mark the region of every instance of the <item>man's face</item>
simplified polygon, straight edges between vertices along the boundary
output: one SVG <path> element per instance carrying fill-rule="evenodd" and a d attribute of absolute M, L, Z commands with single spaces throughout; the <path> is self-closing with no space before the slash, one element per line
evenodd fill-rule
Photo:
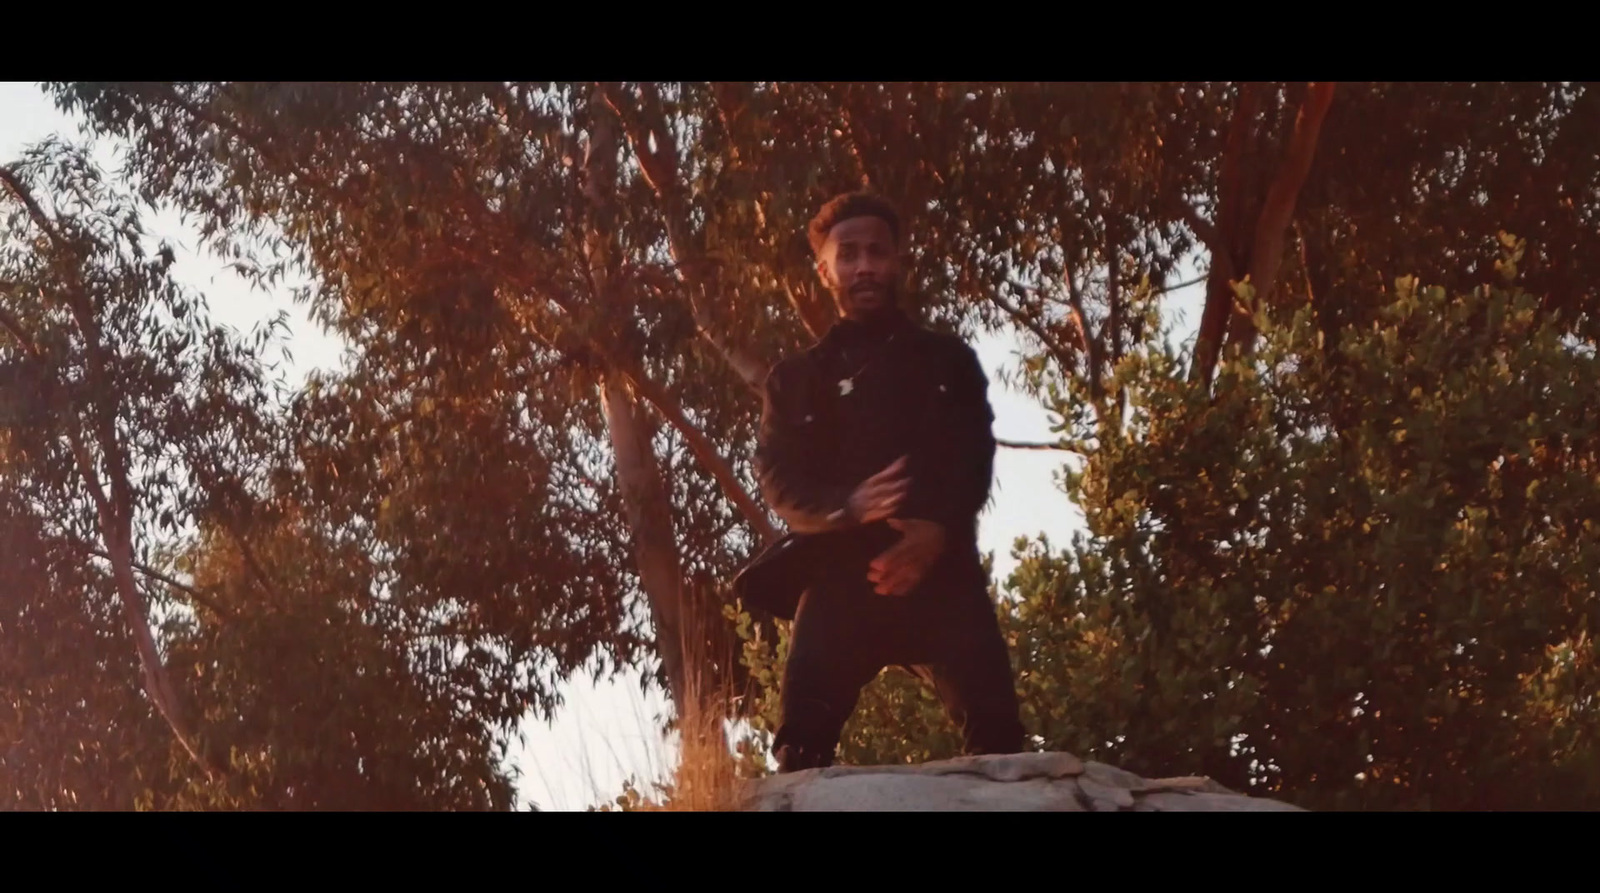
<path fill-rule="evenodd" d="M 821 253 L 818 269 L 825 285 L 833 294 L 843 316 L 857 319 L 873 315 L 896 306 L 898 298 L 900 265 L 897 247 L 889 224 L 877 216 L 861 216 L 844 220 L 833 227 Z"/>

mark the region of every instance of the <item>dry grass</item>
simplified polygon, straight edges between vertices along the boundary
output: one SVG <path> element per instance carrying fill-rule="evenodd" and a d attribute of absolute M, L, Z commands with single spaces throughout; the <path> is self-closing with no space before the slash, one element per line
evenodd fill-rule
<path fill-rule="evenodd" d="M 661 789 L 659 797 L 642 796 L 627 808 L 631 811 L 733 811 L 738 810 L 742 784 L 738 761 L 730 742 L 729 721 L 722 707 L 732 702 L 734 693 L 723 683 L 712 682 L 703 669 L 711 664 L 704 657 L 704 644 L 685 640 L 683 648 L 688 677 L 685 681 L 686 697 L 681 699 L 683 714 L 676 718 L 674 729 L 677 740 L 676 763 L 667 779 L 655 786 Z M 727 666 L 734 657 L 728 654 L 720 664 Z"/>
<path fill-rule="evenodd" d="M 735 757 L 728 744 L 725 720 L 720 711 L 706 708 L 707 704 L 728 703 L 723 698 L 692 697 L 686 700 L 692 705 L 678 724 L 679 758 L 671 781 L 671 795 L 662 809 L 669 811 L 731 811 L 737 809 L 740 784 Z"/>

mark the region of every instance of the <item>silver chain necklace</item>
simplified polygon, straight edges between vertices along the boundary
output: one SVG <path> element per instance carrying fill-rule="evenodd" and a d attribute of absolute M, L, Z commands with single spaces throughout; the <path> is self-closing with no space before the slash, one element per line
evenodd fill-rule
<path fill-rule="evenodd" d="M 898 332 L 890 335 L 881 347 L 877 354 L 867 360 L 850 375 L 839 380 L 838 384 L 840 396 L 846 396 L 853 392 L 856 378 L 860 376 L 869 366 L 883 355 L 898 336 Z"/>

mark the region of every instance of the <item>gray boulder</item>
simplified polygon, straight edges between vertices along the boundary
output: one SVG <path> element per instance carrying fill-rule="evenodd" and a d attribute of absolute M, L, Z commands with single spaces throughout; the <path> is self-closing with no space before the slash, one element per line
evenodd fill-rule
<path fill-rule="evenodd" d="M 1305 811 L 1288 803 L 1238 794 L 1204 777 L 1144 778 L 1105 764 L 1082 761 L 1068 753 L 1051 752 L 969 757 L 905 766 L 831 767 L 771 777 L 748 783 L 741 791 L 740 809 L 744 811 Z"/>

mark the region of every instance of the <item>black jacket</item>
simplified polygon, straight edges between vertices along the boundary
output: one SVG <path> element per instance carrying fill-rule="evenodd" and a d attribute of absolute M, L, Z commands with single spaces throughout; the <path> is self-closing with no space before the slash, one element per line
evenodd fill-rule
<path fill-rule="evenodd" d="M 872 328 L 849 320 L 839 322 L 815 346 L 772 367 L 765 385 L 765 402 L 755 465 L 764 498 L 793 532 L 758 556 L 735 580 L 735 591 L 746 603 L 788 619 L 806 587 L 833 574 L 865 576 L 868 563 L 901 536 L 882 522 L 857 526 L 846 515 L 848 496 L 863 481 L 904 454 L 911 484 L 898 516 L 938 521 L 948 532 L 947 550 L 919 590 L 937 590 L 941 580 L 981 567 L 976 539 L 978 516 L 989 496 L 996 445 L 991 429 L 993 414 L 987 399 L 987 379 L 974 351 L 957 337 L 929 331 L 898 314 L 889 323 Z"/>

